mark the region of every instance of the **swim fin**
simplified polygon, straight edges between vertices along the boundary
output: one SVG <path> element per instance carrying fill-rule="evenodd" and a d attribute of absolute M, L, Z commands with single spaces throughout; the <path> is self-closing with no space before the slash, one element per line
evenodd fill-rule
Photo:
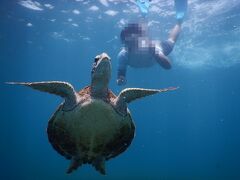
<path fill-rule="evenodd" d="M 137 4 L 140 10 L 143 14 L 147 14 L 150 6 L 150 0 L 136 0 L 136 4 Z"/>
<path fill-rule="evenodd" d="M 175 2 L 176 20 L 177 19 L 179 21 L 183 21 L 183 19 L 185 16 L 187 9 L 188 4 L 187 0 L 174 0 Z"/>

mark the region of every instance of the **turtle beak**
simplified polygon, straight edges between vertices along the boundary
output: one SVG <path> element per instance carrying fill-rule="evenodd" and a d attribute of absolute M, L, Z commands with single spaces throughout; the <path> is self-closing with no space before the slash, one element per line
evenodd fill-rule
<path fill-rule="evenodd" d="M 100 56 L 103 62 L 104 61 L 111 61 L 111 59 L 108 55 L 107 53 L 102 53 Z"/>
<path fill-rule="evenodd" d="M 103 54 L 99 55 L 100 57 L 98 61 L 96 63 L 96 72 L 99 74 L 106 74 L 110 72 L 111 72 L 111 60 L 109 56 L 105 53 L 101 53 Z"/>

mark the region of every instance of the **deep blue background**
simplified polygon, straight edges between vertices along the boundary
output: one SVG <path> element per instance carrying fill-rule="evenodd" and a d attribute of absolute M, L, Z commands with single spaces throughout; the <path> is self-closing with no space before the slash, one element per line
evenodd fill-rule
<path fill-rule="evenodd" d="M 237 5 L 223 9 L 218 8 L 220 1 L 210 1 L 204 6 L 205 1 L 190 1 L 189 8 L 189 14 L 183 27 L 183 32 L 171 56 L 173 60 L 173 70 L 165 71 L 157 66 L 147 69 L 129 69 L 127 87 L 162 88 L 170 86 L 180 86 L 177 91 L 152 96 L 132 103 L 129 107 L 136 124 L 136 137 L 128 150 L 116 158 L 106 163 L 107 176 L 102 176 L 89 165 L 83 166 L 77 171 L 68 176 L 65 172 L 70 163 L 55 152 L 47 140 L 46 127 L 49 118 L 61 101 L 58 97 L 22 87 L 6 85 L 5 81 L 33 81 L 56 80 L 67 81 L 74 85 L 75 89 L 80 89 L 89 84 L 91 65 L 94 56 L 104 51 L 108 53 L 112 59 L 113 72 L 110 87 L 117 94 L 124 87 L 118 87 L 115 82 L 117 65 L 116 57 L 121 45 L 118 38 L 121 28 L 116 25 L 121 18 L 134 18 L 138 17 L 138 12 L 128 15 L 120 12 L 115 16 L 107 16 L 103 11 L 91 12 L 86 10 L 91 4 L 85 5 L 81 2 L 63 0 L 58 2 L 41 0 L 41 4 L 49 3 L 54 5 L 54 9 L 50 10 L 43 6 L 44 11 L 35 11 L 21 6 L 18 1 L 1 1 L 0 12 L 0 99 L 1 120 L 0 125 L 0 156 L 1 162 L 0 179 L 5 180 L 23 179 L 28 180 L 56 179 L 60 180 L 71 179 L 164 179 L 240 179 L 240 114 L 239 110 L 240 100 L 240 79 L 239 75 L 240 67 L 239 44 L 240 40 L 239 3 L 231 1 Z M 159 36 L 164 37 L 168 31 L 174 24 L 174 18 L 173 14 L 162 16 L 152 13 L 149 18 L 161 19 L 161 25 L 159 29 L 152 27 L 153 36 Z M 115 10 L 120 10 L 134 7 L 134 3 L 121 3 L 114 6 Z M 95 5 L 104 10 L 111 9 L 111 2 L 107 8 L 97 1 Z M 216 8 L 212 15 L 208 18 L 203 15 L 211 11 L 210 5 Z M 80 15 L 72 14 L 72 9 L 79 9 Z M 206 10 L 201 15 L 197 5 Z M 166 11 L 173 11 L 170 3 Z M 69 13 L 60 13 L 64 9 L 68 9 Z M 29 22 L 33 23 L 31 27 L 25 26 Z M 78 28 L 70 23 L 78 23 Z M 71 18 L 74 22 L 69 22 L 67 18 Z M 97 19 L 100 14 L 103 19 Z M 50 19 L 56 19 L 53 23 Z"/>

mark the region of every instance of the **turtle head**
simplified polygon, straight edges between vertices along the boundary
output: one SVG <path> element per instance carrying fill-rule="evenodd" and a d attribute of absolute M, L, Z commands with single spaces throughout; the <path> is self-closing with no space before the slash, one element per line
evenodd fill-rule
<path fill-rule="evenodd" d="M 96 92 L 94 93 L 101 93 L 106 90 L 107 90 L 108 86 L 111 76 L 111 60 L 109 56 L 105 53 L 101 53 L 103 54 L 97 55 L 94 59 L 94 60 L 91 73 L 92 80 L 91 85 L 92 89 Z"/>

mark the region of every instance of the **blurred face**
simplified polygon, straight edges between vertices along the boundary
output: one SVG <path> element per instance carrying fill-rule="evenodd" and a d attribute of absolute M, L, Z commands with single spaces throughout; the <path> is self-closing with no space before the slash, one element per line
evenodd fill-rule
<path fill-rule="evenodd" d="M 122 43 L 126 46 L 126 47 L 131 48 L 137 47 L 139 39 L 142 35 L 143 37 L 145 33 L 144 32 L 142 25 L 138 24 L 128 24 L 122 31 L 120 36 L 121 36 Z"/>
<path fill-rule="evenodd" d="M 139 35 L 137 34 L 131 34 L 127 36 L 126 35 L 124 42 L 124 44 L 128 47 L 136 47 L 138 45 L 138 41 Z"/>

